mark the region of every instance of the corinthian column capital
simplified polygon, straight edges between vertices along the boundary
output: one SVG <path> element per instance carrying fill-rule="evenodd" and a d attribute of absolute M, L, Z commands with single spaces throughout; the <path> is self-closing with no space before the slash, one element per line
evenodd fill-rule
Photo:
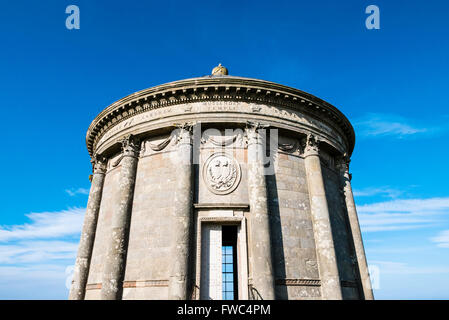
<path fill-rule="evenodd" d="M 342 175 L 344 180 L 352 181 L 352 174 L 349 173 L 349 165 L 351 160 L 350 160 L 349 156 L 345 153 L 345 154 L 336 160 L 336 166 L 339 170 Z"/>
<path fill-rule="evenodd" d="M 316 136 L 312 134 L 308 134 L 304 142 L 305 142 L 304 155 L 306 157 L 314 155 L 318 156 L 319 154 L 319 141 Z"/>
<path fill-rule="evenodd" d="M 351 160 L 350 160 L 349 156 L 346 153 L 340 157 L 336 159 L 336 166 L 342 173 L 349 172 L 349 165 Z"/>
<path fill-rule="evenodd" d="M 92 157 L 91 161 L 93 174 L 103 174 L 106 172 L 107 158 L 101 155 L 97 154 L 96 154 Z"/>
<path fill-rule="evenodd" d="M 173 125 L 177 127 L 178 132 L 177 137 L 177 143 L 180 144 L 192 144 L 192 133 L 195 123 L 191 122 L 188 122 L 184 123 L 177 124 L 179 123 L 177 123 Z"/>
<path fill-rule="evenodd" d="M 269 125 L 260 123 L 258 122 L 247 121 L 246 127 L 245 130 L 248 141 L 248 145 L 257 144 L 262 144 L 262 138 L 260 132 L 261 129 L 265 129 L 269 127 Z"/>
<path fill-rule="evenodd" d="M 123 156 L 127 156 L 136 157 L 136 159 L 139 155 L 140 147 L 140 141 L 133 135 L 131 134 L 126 136 L 120 141 L 122 145 L 122 152 Z"/>

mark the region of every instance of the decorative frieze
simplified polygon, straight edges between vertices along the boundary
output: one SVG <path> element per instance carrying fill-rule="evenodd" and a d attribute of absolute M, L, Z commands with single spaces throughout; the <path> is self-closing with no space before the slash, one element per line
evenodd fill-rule
<path fill-rule="evenodd" d="M 297 149 L 298 151 L 299 143 L 297 142 L 293 142 L 295 143 L 280 143 L 279 142 L 278 149 L 287 153 L 294 153 Z"/>
<path fill-rule="evenodd" d="M 274 117 L 279 121 L 288 123 L 296 127 L 299 132 L 307 133 L 310 128 L 316 128 L 315 132 L 320 132 L 320 138 L 324 141 L 342 150 L 346 149 L 340 135 L 333 129 L 329 127 L 325 130 L 321 130 L 321 125 L 312 118 L 300 113 L 299 111 L 289 110 L 287 114 L 279 112 L 280 108 L 266 105 L 260 105 L 262 115 L 268 119 Z M 97 137 L 94 142 L 95 150 L 99 145 L 102 150 L 104 144 L 115 136 L 120 134 L 120 132 L 126 131 L 131 126 L 145 124 L 150 125 L 161 118 L 179 117 L 179 106 L 175 107 L 174 106 L 161 109 L 152 109 L 140 114 L 137 114 L 131 119 L 126 120 L 109 129 Z M 248 103 L 228 102 L 235 105 L 223 104 L 225 102 L 198 102 L 189 104 L 193 115 L 201 121 L 202 115 L 210 113 L 216 113 L 217 109 L 223 109 L 218 112 L 230 112 L 240 114 L 238 117 L 243 119 L 247 118 L 247 114 L 252 112 Z M 170 122 L 165 125 L 172 126 Z"/>
<path fill-rule="evenodd" d="M 154 151 L 161 151 L 165 149 L 170 143 L 172 140 L 173 136 L 171 134 L 169 137 L 165 139 L 161 142 L 157 144 L 152 143 L 148 143 L 149 147 Z"/>
<path fill-rule="evenodd" d="M 346 139 L 348 149 L 352 150 L 355 139 L 352 127 L 347 119 L 333 106 L 307 93 L 291 88 L 264 81 L 257 80 L 224 78 L 220 79 L 214 79 L 201 78 L 195 81 L 181 81 L 144 90 L 135 95 L 123 99 L 105 109 L 94 121 L 90 126 L 87 137 L 89 152 L 93 153 L 94 147 L 102 136 L 113 127 L 124 122 L 123 128 L 133 125 L 133 119 L 136 115 L 155 110 L 159 111 L 149 116 L 149 120 L 157 118 L 170 111 L 167 107 L 178 104 L 185 104 L 183 112 L 194 112 L 193 107 L 186 104 L 199 102 L 220 101 L 220 105 L 224 107 L 226 102 L 237 103 L 234 111 L 238 111 L 237 104 L 244 102 L 249 103 L 249 112 L 271 115 L 288 119 L 293 116 L 295 121 L 300 122 L 304 121 L 306 115 L 311 116 L 310 125 L 315 126 L 321 131 L 331 131 L 340 132 L 334 138 L 341 139 L 340 135 Z M 262 105 L 270 106 L 272 112 L 263 109 Z M 230 111 L 226 107 L 224 111 Z M 222 83 L 216 83 L 217 80 Z"/>
<path fill-rule="evenodd" d="M 215 146 L 224 147 L 229 146 L 234 143 L 237 137 L 237 135 L 234 135 L 230 137 L 218 137 L 208 136 L 204 137 L 204 135 L 201 139 L 201 143 L 204 144 L 208 142 Z"/>
<path fill-rule="evenodd" d="M 223 130 L 212 128 L 208 128 L 201 132 L 201 136 L 200 141 L 202 149 L 208 148 L 217 150 L 232 149 L 242 149 L 247 147 L 247 142 L 245 133 L 242 129 L 237 127 L 238 128 L 231 128 Z"/>

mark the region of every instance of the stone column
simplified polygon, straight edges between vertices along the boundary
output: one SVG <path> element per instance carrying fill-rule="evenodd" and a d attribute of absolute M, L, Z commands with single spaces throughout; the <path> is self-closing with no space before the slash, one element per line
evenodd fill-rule
<path fill-rule="evenodd" d="M 330 215 L 328 207 L 324 185 L 319 154 L 318 141 L 313 135 L 309 135 L 306 141 L 306 145 L 304 154 L 305 158 L 305 167 L 307 179 L 310 202 L 314 234 L 321 284 L 322 299 L 331 300 L 338 300 L 342 299 L 341 285 L 338 270 L 330 219 Z"/>
<path fill-rule="evenodd" d="M 122 151 L 119 187 L 120 191 L 119 199 L 112 216 L 111 229 L 110 228 L 111 236 L 109 246 L 104 267 L 101 295 L 101 299 L 106 300 L 120 300 L 122 296 L 124 274 L 125 272 L 126 257 L 129 233 L 130 220 L 131 216 L 135 182 L 139 150 L 139 144 L 135 136 L 129 135 L 122 142 Z"/>
<path fill-rule="evenodd" d="M 186 300 L 188 296 L 187 292 L 189 257 L 190 233 L 191 229 L 193 198 L 192 151 L 191 124 L 179 125 L 178 131 L 177 146 L 177 150 L 174 159 L 176 167 L 176 184 L 174 204 L 172 232 L 172 260 L 170 273 L 169 290 L 169 300 Z"/>
<path fill-rule="evenodd" d="M 260 124 L 253 124 L 246 129 L 248 140 L 248 188 L 250 208 L 250 229 L 251 244 L 253 288 L 257 291 L 254 295 L 266 300 L 271 300 L 275 299 L 275 290 L 271 251 L 270 223 L 267 196 L 267 188 L 263 160 L 265 157 L 265 145 L 266 141 L 261 137 L 259 130 Z"/>
<path fill-rule="evenodd" d="M 101 201 L 106 169 L 106 165 L 107 159 L 99 155 L 95 155 L 92 160 L 93 168 L 93 172 L 88 202 L 79 246 L 78 250 L 78 254 L 75 265 L 73 281 L 69 296 L 69 300 L 83 300 L 85 296 L 85 290 L 87 283 L 92 253 L 96 231 L 98 217 Z"/>
<path fill-rule="evenodd" d="M 358 266 L 365 300 L 372 300 L 374 299 L 367 262 L 360 228 L 355 204 L 351 184 L 351 176 L 349 172 L 349 160 L 345 156 L 340 163 L 340 168 L 344 194 L 349 220 Z"/>

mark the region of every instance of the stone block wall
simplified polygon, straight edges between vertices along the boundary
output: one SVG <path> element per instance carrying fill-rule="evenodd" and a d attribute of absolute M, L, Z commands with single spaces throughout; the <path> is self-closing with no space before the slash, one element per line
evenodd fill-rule
<path fill-rule="evenodd" d="M 88 150 L 94 163 L 93 181 L 103 186 L 102 198 L 99 191 L 91 192 L 89 209 L 78 255 L 71 299 L 181 299 L 199 296 L 190 294 L 198 277 L 194 259 L 199 255 L 196 240 L 198 212 L 208 211 L 211 216 L 223 214 L 220 210 L 239 210 L 239 241 L 248 247 L 239 251 L 239 259 L 247 263 L 242 287 L 248 286 L 248 292 L 261 291 L 260 297 L 271 299 L 360 299 L 360 275 L 366 281 L 369 276 L 349 180 L 349 158 L 354 147 L 355 135 L 350 122 L 336 107 L 306 92 L 267 81 L 222 75 L 218 77 L 213 75 L 165 84 L 134 93 L 112 104 L 97 116 L 89 127 L 86 139 Z M 271 144 L 277 137 L 271 130 L 278 130 L 279 144 L 269 152 L 275 161 L 274 174 L 265 175 L 264 166 L 256 156 L 263 149 L 264 129 L 270 127 L 267 137 Z M 364 281 L 363 291 L 371 299 L 369 282 Z M 193 155 L 193 163 L 178 164 L 181 159 L 187 160 Z M 343 195 L 341 183 L 342 177 L 346 179 Z M 213 154 L 220 150 L 231 154 Z M 104 162 L 109 159 L 105 173 Z M 123 291 L 119 287 L 124 278 Z M 354 240 L 358 258 L 354 253 Z M 205 134 L 198 139 L 198 132 Z M 335 170 L 336 162 L 341 171 Z M 102 289 L 103 276 L 106 280 Z"/>
<path fill-rule="evenodd" d="M 143 148 L 138 162 L 130 227 L 124 283 L 123 299 L 168 299 L 172 241 L 171 227 L 174 210 L 174 191 L 177 185 L 175 153 L 177 144 L 173 140 L 161 152 Z M 293 152 L 286 152 L 279 150 L 273 155 L 274 173 L 266 176 L 271 239 L 271 252 L 275 285 L 275 299 L 321 299 L 320 277 L 314 235 L 305 162 L 300 150 Z M 212 148 L 207 146 L 201 148 L 199 154 L 199 164 L 194 166 L 194 205 L 240 205 L 249 205 L 248 184 L 248 151 L 243 145 L 224 148 Z M 344 299 L 360 299 L 360 286 L 357 266 L 354 263 L 354 251 L 348 221 L 345 201 L 342 193 L 340 177 L 329 155 L 323 152 L 322 172 L 330 215 L 339 273 L 342 280 L 342 295 Z M 120 165 L 113 167 L 119 156 L 114 156 L 109 161 L 104 186 L 85 299 L 99 299 L 105 259 L 110 239 L 110 227 L 113 210 L 118 206 L 119 193 Z M 216 194 L 207 187 L 203 178 L 203 165 L 208 158 L 218 152 L 225 152 L 238 162 L 241 170 L 240 180 L 235 190 L 227 194 Z M 194 282 L 196 247 L 193 243 L 191 258 L 191 274 Z M 248 264 L 251 270 L 251 254 L 253 249 L 248 238 Z M 163 143 L 167 137 L 159 137 L 152 141 Z M 280 137 L 281 141 L 290 141 L 288 137 Z M 191 229 L 197 228 L 195 220 Z M 247 219 L 250 212 L 244 212 Z M 249 229 L 248 233 L 258 231 Z"/>
<path fill-rule="evenodd" d="M 170 160 L 170 151 L 150 154 L 141 158 L 138 164 L 131 222 L 125 277 L 125 288 L 123 294 L 123 299 L 168 299 L 168 291 L 169 269 L 172 259 L 170 249 L 172 235 L 170 231 L 171 227 L 171 219 L 174 209 L 174 193 L 169 191 L 175 189 L 176 179 L 176 170 L 175 163 Z"/>
<path fill-rule="evenodd" d="M 299 285 L 306 279 L 319 279 L 319 275 L 316 256 L 312 222 L 310 212 L 310 207 L 304 161 L 301 157 L 278 152 L 275 167 L 275 175 L 267 176 L 267 185 L 271 223 L 273 264 L 276 282 L 276 299 L 320 299 L 320 286 L 313 286 Z"/>

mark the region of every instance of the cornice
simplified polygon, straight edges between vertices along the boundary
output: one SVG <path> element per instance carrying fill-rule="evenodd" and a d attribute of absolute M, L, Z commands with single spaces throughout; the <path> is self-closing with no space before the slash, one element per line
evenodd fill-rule
<path fill-rule="evenodd" d="M 86 141 L 88 151 L 92 155 L 98 141 L 104 133 L 119 123 L 136 115 L 150 110 L 178 104 L 206 101 L 235 101 L 250 102 L 285 107 L 312 115 L 320 121 L 326 122 L 339 129 L 347 143 L 348 154 L 351 154 L 355 143 L 355 136 L 353 128 L 348 119 L 334 106 L 306 92 L 272 82 L 262 80 L 228 76 L 208 76 L 204 77 L 188 79 L 168 83 L 153 87 L 134 93 L 115 102 L 102 111 L 93 121 L 87 130 Z"/>

